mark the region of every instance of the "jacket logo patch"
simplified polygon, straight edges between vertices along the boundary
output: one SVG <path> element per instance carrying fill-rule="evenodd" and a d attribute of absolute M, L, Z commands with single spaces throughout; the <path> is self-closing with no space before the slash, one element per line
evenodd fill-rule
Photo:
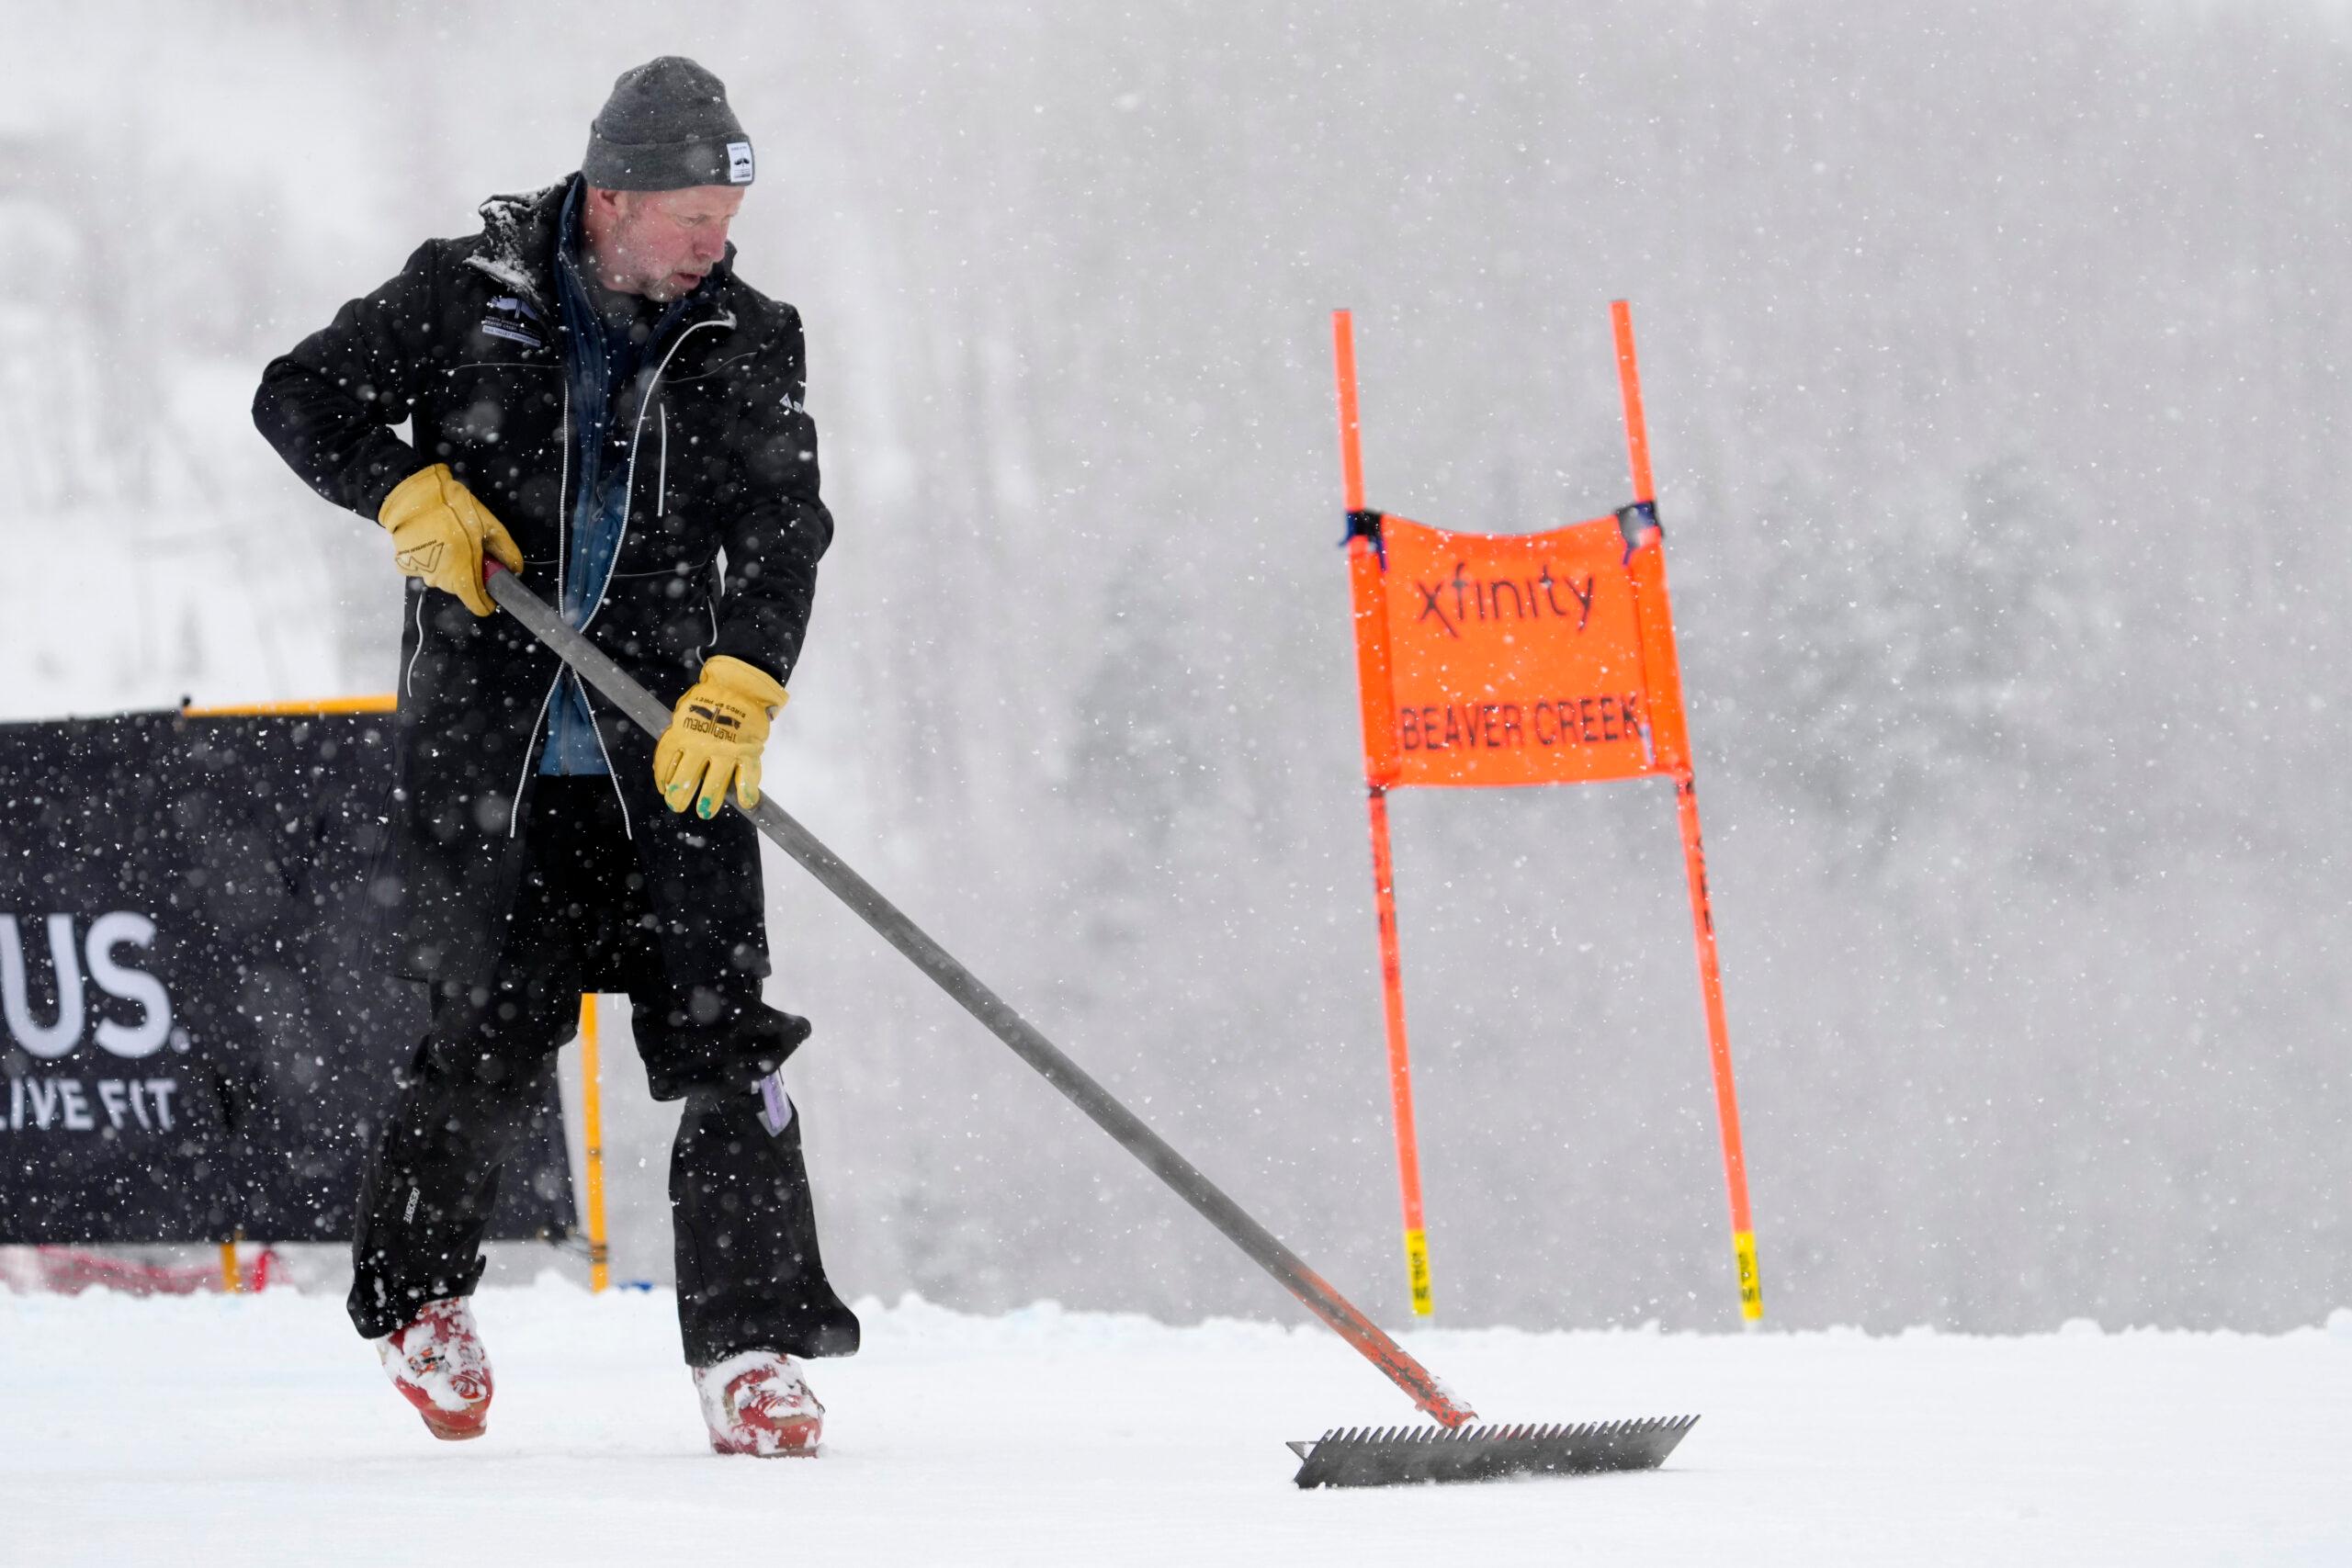
<path fill-rule="evenodd" d="M 751 144 L 747 141 L 731 141 L 726 147 L 729 163 L 729 179 L 731 184 L 749 184 L 753 179 L 753 157 Z"/>
<path fill-rule="evenodd" d="M 539 315 L 529 304 L 516 296 L 507 295 L 492 299 L 486 307 L 487 313 L 477 328 L 485 334 L 538 348 L 546 347 L 541 338 L 524 325 L 526 321 L 537 322 Z"/>

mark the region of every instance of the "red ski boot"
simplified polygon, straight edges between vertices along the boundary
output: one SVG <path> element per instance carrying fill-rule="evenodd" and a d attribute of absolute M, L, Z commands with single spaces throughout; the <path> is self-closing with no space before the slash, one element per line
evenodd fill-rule
<path fill-rule="evenodd" d="M 420 1414 L 432 1435 L 444 1440 L 464 1440 L 482 1436 L 492 1393 L 492 1370 L 464 1297 L 430 1301 L 413 1322 L 378 1343 L 382 1362 L 396 1389 Z"/>
<path fill-rule="evenodd" d="M 790 1358 L 771 1351 L 747 1351 L 709 1367 L 693 1369 L 714 1452 L 763 1457 L 812 1456 L 817 1452 L 824 1411 Z"/>

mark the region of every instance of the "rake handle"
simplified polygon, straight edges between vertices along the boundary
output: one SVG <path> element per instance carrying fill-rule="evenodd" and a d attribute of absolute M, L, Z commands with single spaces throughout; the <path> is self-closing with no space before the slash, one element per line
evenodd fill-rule
<path fill-rule="evenodd" d="M 780 807 L 764 792 L 758 805 L 746 813 L 760 830 L 1171 1189 L 1444 1427 L 1456 1427 L 1475 1419 L 1475 1412 L 1453 1396 L 1434 1376 L 1127 1108 Z M 671 721 L 669 710 L 511 573 L 492 563 L 486 578 L 491 597 L 647 732 L 659 736 Z"/>

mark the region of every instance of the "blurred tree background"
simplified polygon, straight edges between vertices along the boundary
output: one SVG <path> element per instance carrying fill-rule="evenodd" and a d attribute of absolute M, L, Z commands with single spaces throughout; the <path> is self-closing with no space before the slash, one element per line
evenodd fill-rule
<path fill-rule="evenodd" d="M 1393 1318 L 1404 1310 L 1339 518 L 1327 312 L 1357 310 L 1371 502 L 1438 525 L 1512 532 L 1590 517 L 1625 499 L 1605 302 L 1634 300 L 1693 717 L 1770 1319 L 1792 1325 L 2303 1325 L 2352 1300 L 2352 1077 L 2345 1070 L 2346 478 L 2352 15 L 2334 4 L 1509 5 L 647 6 L 318 6 L 216 1 L 53 14 L 0 118 L 0 453 L 13 479 L 0 506 L 0 707 L 10 716 L 389 687 L 399 599 L 380 538 L 310 498 L 245 422 L 259 367 L 488 196 L 568 173 L 612 76 L 655 52 L 689 52 L 722 74 L 762 155 L 737 234 L 744 276 L 804 310 L 837 540 L 770 780 L 792 808 L 1319 1265 Z M 1668 795 L 1651 785 L 1397 798 L 1400 897 L 1438 1304 L 1451 1323 L 1728 1325 L 1736 1316 L 1698 997 Z M 1039 1297 L 1182 1317 L 1285 1310 L 1248 1265 L 793 870 L 771 866 L 777 998 L 820 1026 L 796 1067 L 833 1269 L 844 1288 L 991 1311 Z M 609 1050 L 616 1268 L 667 1278 L 666 1138 L 623 1046 Z"/>

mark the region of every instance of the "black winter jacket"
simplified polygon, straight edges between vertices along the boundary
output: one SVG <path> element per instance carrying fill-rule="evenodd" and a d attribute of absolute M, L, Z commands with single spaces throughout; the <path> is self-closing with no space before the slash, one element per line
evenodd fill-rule
<path fill-rule="evenodd" d="M 569 397 L 553 268 L 567 181 L 541 192 L 486 201 L 481 234 L 424 243 L 397 276 L 266 367 L 254 407 L 255 424 L 320 495 L 373 521 L 389 491 L 413 473 L 444 461 L 510 531 L 526 558 L 525 581 L 550 602 L 560 598 L 572 499 Z M 761 295 L 733 275 L 731 246 L 614 407 L 616 427 L 629 432 L 628 509 L 620 547 L 586 627 L 588 637 L 666 704 L 674 703 L 709 655 L 732 655 L 787 681 L 800 649 L 832 522 L 820 497 L 815 429 L 805 411 L 804 337 L 797 310 Z M 493 967 L 521 868 L 521 847 L 559 660 L 508 615 L 476 618 L 453 597 L 410 581 L 398 680 L 399 777 L 393 814 L 400 857 L 400 971 L 421 978 L 479 986 Z M 662 931 L 664 966 L 681 987 L 767 974 L 756 834 L 738 812 L 705 819 L 667 810 L 651 783 L 651 739 L 592 692 L 589 698 Z"/>

